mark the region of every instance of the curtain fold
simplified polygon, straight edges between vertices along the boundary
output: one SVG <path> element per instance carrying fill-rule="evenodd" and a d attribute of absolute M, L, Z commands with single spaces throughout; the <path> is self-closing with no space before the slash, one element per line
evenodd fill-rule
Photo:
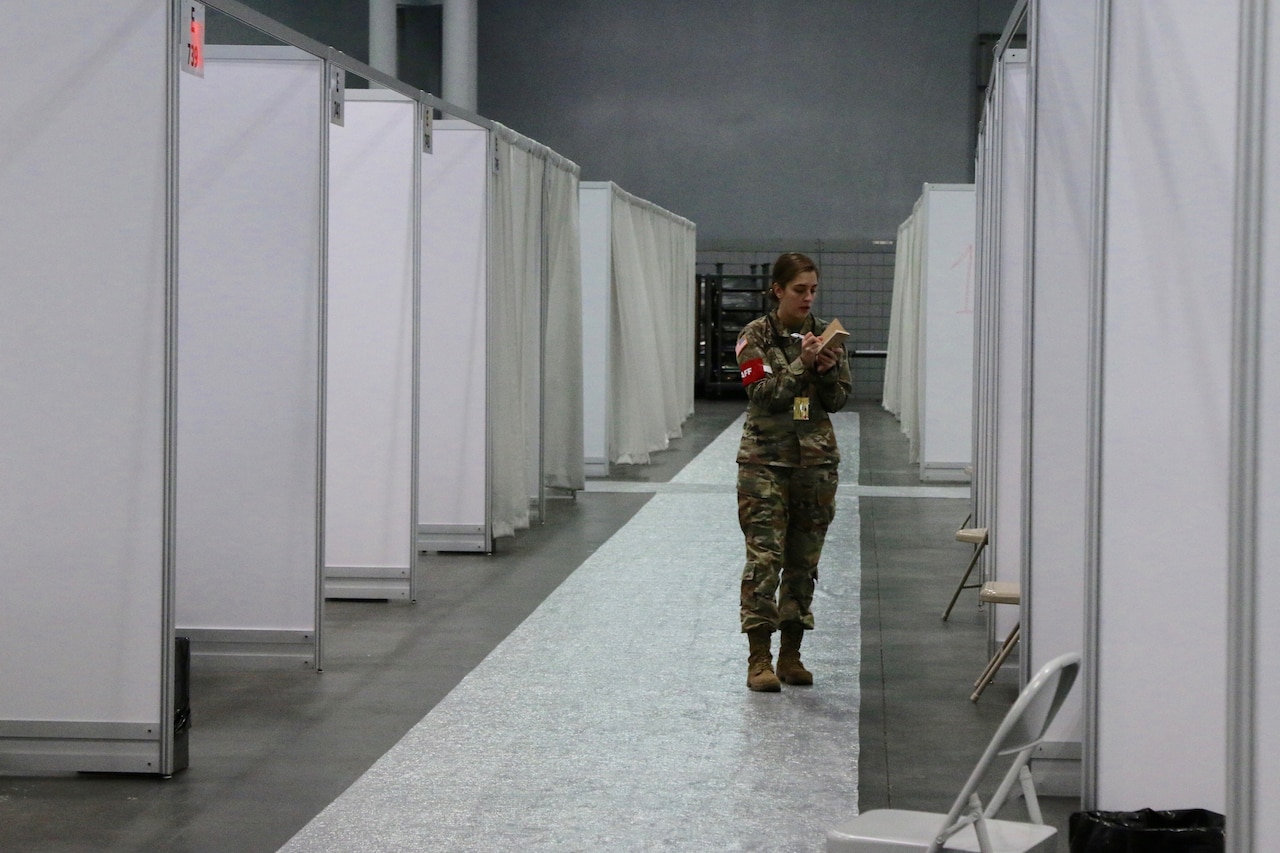
<path fill-rule="evenodd" d="M 531 449 L 539 444 L 536 410 L 540 363 L 539 349 L 541 270 L 541 162 L 516 145 L 514 135 L 500 127 L 494 134 L 496 173 L 494 177 L 490 278 L 489 376 L 492 533 L 496 537 L 508 536 L 529 526 Z"/>
<path fill-rule="evenodd" d="M 581 491 L 585 486 L 583 426 L 582 278 L 579 221 L 579 174 L 576 166 L 565 161 L 547 164 L 544 223 L 547 243 L 545 356 L 543 398 L 545 404 L 544 425 L 544 482 L 548 487 Z"/>
<path fill-rule="evenodd" d="M 882 404 L 884 408 L 898 418 L 901 430 L 909 439 L 909 459 L 917 462 L 919 451 L 919 392 L 920 291 L 923 266 L 923 246 L 922 233 L 925 226 L 922 199 L 917 199 L 912 215 L 899 226 L 895 258 L 895 268 Z"/>
<path fill-rule="evenodd" d="M 585 486 L 582 429 L 581 272 L 578 201 L 579 168 L 549 149 L 500 125 L 493 131 L 495 173 L 493 177 L 489 341 L 489 384 L 492 532 L 498 538 L 528 527 L 536 514 L 544 512 L 545 486 L 579 490 Z"/>
<path fill-rule="evenodd" d="M 886 351 L 886 356 L 882 396 L 882 407 L 896 417 L 901 411 L 901 348 L 902 300 L 906 285 L 905 281 L 909 274 L 910 242 L 914 214 L 899 225 L 896 242 L 894 276 Z"/>
<path fill-rule="evenodd" d="M 641 212 L 615 192 L 612 202 L 613 234 L 612 328 L 610 337 L 612 374 L 610 408 L 611 455 L 619 464 L 641 464 L 649 462 L 649 454 L 668 446 L 662 422 L 655 423 L 654 413 L 663 413 L 660 371 L 656 367 L 656 353 L 659 347 L 656 327 L 659 321 L 654 315 L 647 289 L 647 272 L 641 233 Z"/>

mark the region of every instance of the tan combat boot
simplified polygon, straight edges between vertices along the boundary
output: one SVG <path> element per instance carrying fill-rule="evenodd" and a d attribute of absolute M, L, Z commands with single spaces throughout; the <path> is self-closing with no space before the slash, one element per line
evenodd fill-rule
<path fill-rule="evenodd" d="M 747 685 L 752 691 L 763 692 L 779 692 L 782 685 L 772 669 L 772 657 L 770 648 L 771 632 L 763 628 L 758 628 L 747 632 L 750 648 Z"/>
<path fill-rule="evenodd" d="M 777 677 L 787 685 L 813 685 L 813 676 L 804 666 L 800 658 L 800 648 L 804 634 L 804 629 L 800 624 L 788 623 L 781 626 L 781 642 L 777 665 Z"/>

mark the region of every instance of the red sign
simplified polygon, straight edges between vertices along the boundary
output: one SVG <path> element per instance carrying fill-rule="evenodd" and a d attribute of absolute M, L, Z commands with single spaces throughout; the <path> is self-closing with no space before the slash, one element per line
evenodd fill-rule
<path fill-rule="evenodd" d="M 205 5 L 194 0 L 183 0 L 182 4 L 180 49 L 180 66 L 182 70 L 200 77 L 204 76 L 205 7 Z"/>

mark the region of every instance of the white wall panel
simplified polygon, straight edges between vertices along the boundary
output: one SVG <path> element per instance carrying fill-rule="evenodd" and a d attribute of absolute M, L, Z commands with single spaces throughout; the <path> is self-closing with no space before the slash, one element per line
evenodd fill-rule
<path fill-rule="evenodd" d="M 292 51 L 268 48 L 243 59 L 217 59 L 210 50 L 203 79 L 183 74 L 181 90 L 181 147 L 180 342 L 177 621 L 197 639 L 233 643 L 268 632 L 288 632 L 289 655 L 315 667 L 318 642 L 320 399 L 322 140 L 325 115 L 322 63 Z"/>
<path fill-rule="evenodd" d="M 973 386 L 975 192 L 974 185 L 925 184 L 923 195 L 923 235 L 920 304 L 921 321 L 919 366 L 920 370 L 920 477 L 924 480 L 968 480 L 964 468 L 971 463 Z"/>
<path fill-rule="evenodd" d="M 326 594 L 330 597 L 388 598 L 406 601 L 410 596 L 414 550 L 413 486 L 414 308 L 417 190 L 414 164 L 420 144 L 416 102 L 392 96 L 384 90 L 348 91 L 343 125 L 330 128 L 329 201 L 325 534 Z"/>
<path fill-rule="evenodd" d="M 1103 348 L 1100 511 L 1098 552 L 1099 646 L 1097 666 L 1097 807 L 1108 809 L 1199 806 L 1221 811 L 1224 803 L 1228 421 L 1236 67 L 1237 5 L 1168 0 L 1112 4 L 1110 26 Z"/>
<path fill-rule="evenodd" d="M 0 649 L 0 769 L 27 767 L 41 760 L 39 744 L 18 755 L 6 749 L 13 721 L 88 726 L 142 724 L 153 732 L 115 765 L 108 744 L 91 760 L 61 769 L 159 771 L 158 725 L 162 718 L 162 689 L 169 622 L 166 502 L 166 142 L 171 118 L 166 107 L 166 72 L 170 67 L 167 4 L 105 1 L 88 12 L 82 3 L 24 4 L 21 13 L 10 8 L 0 29 L 0 69 L 13 84 L 0 90 L 0 252 L 4 269 L 0 297 Z"/>
<path fill-rule="evenodd" d="M 487 242 L 488 238 L 488 173 L 491 167 L 489 131 L 459 120 L 435 122 L 432 154 L 423 159 L 422 202 L 422 321 L 420 401 L 419 547 L 447 550 L 490 550 L 486 383 L 488 328 Z"/>

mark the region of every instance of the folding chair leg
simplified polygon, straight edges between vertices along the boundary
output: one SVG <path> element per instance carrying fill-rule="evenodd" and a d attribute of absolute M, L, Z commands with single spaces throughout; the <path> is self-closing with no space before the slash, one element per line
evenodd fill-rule
<path fill-rule="evenodd" d="M 942 621 L 947 621 L 951 612 L 957 601 L 959 596 L 963 590 L 982 586 L 979 584 L 968 584 L 967 582 L 978 562 L 979 557 L 984 546 L 980 545 L 975 548 L 974 553 L 951 599 L 942 616 Z"/>
<path fill-rule="evenodd" d="M 975 684 L 975 690 L 971 697 L 971 701 L 976 702 L 982 693 L 992 681 L 1018 641 L 1020 636 L 1020 623 L 1010 633 Z"/>
<path fill-rule="evenodd" d="M 1024 765 L 1019 772 L 1019 780 L 1029 816 L 1034 823 L 1041 824 L 1045 823 L 1036 792 L 1030 768 Z"/>
<path fill-rule="evenodd" d="M 1020 625 L 1016 625 L 997 650 L 996 654 L 990 660 L 979 677 L 974 683 L 974 687 L 978 687 L 985 682 L 990 682 L 1000 667 L 1008 656 L 1020 633 Z"/>

